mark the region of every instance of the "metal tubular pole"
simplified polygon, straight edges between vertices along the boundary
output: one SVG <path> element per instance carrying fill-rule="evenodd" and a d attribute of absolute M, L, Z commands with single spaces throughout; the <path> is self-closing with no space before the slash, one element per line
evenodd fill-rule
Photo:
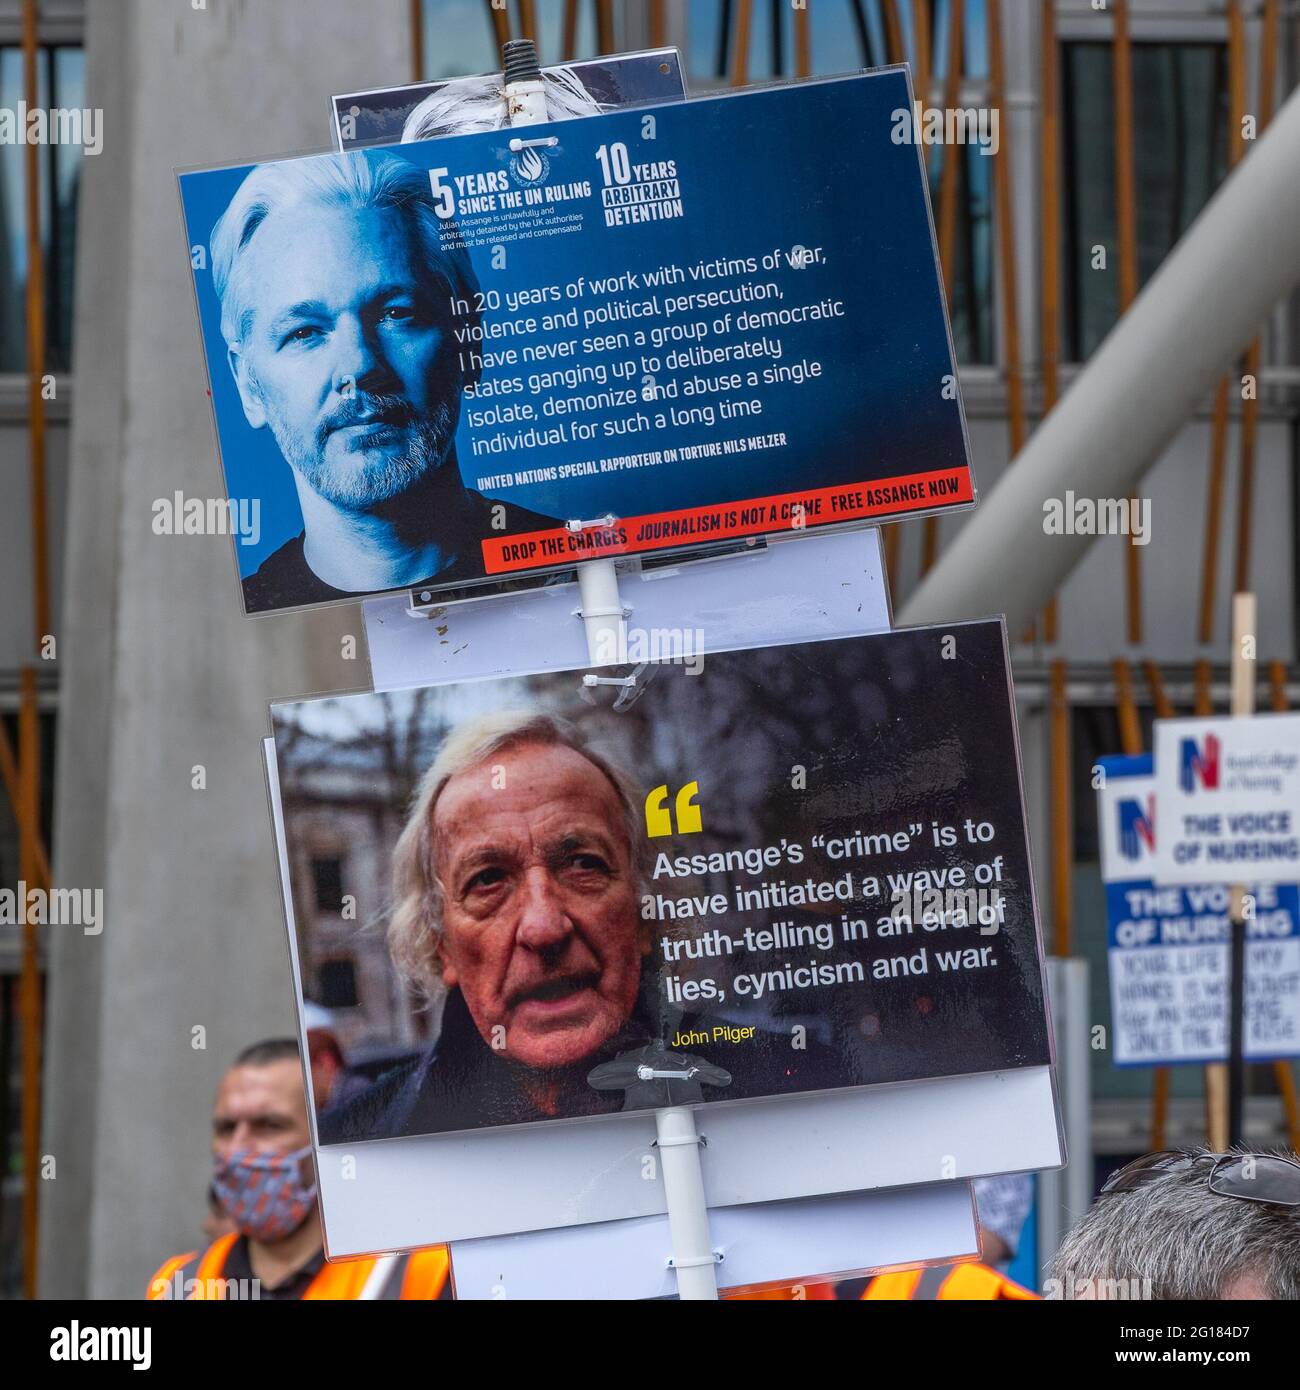
<path fill-rule="evenodd" d="M 1003 611 L 1013 633 L 1028 623 L 1093 542 L 1089 536 L 1044 534 L 1043 502 L 1073 488 L 1094 496 L 1126 496 L 1255 332 L 1273 304 L 1300 281 L 1300 178 L 1300 94 L 1292 94 L 1248 158 L 1238 166 L 1147 285 L 1133 309 L 1122 318 L 992 492 L 973 513 L 899 613 L 900 624 L 918 624 Z"/>
<path fill-rule="evenodd" d="M 655 1111 L 657 1143 L 666 1196 L 673 1256 L 679 1297 L 684 1301 L 718 1300 L 716 1264 L 712 1248 L 699 1150 L 702 1141 L 697 1133 L 693 1111 L 685 1107 L 669 1107 Z"/>

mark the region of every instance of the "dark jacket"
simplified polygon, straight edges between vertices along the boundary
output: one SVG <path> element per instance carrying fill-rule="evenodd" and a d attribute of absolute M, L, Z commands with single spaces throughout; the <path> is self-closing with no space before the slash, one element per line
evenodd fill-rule
<path fill-rule="evenodd" d="M 321 580 L 307 565 L 304 549 L 305 532 L 301 532 L 270 555 L 255 572 L 242 581 L 246 612 L 251 614 L 354 598 L 358 593 L 337 589 Z M 472 504 L 471 513 L 476 522 L 459 539 L 460 558 L 442 572 L 415 583 L 395 586 L 403 590 L 432 586 L 448 601 L 457 595 L 446 592 L 446 586 L 468 584 L 485 578 L 480 541 L 494 535 L 509 535 L 534 530 L 554 529 L 564 523 L 510 503 L 494 503 L 473 490 L 466 492 Z M 494 530 L 490 524 L 491 508 L 497 504 L 505 508 L 505 527 Z"/>
<path fill-rule="evenodd" d="M 749 1058 L 723 1048 L 706 1048 L 707 1058 L 692 1052 L 692 1059 L 721 1065 L 722 1070 L 738 1067 L 748 1076 L 733 1086 L 708 1084 L 707 1071 L 693 1081 L 601 1089 L 589 1079 L 593 1070 L 617 1059 L 626 1063 L 660 1059 L 682 1025 L 682 1011 L 658 1004 L 654 973 L 646 972 L 637 1008 L 624 1031 L 575 1067 L 551 1078 L 559 1083 L 558 1114 L 539 1110 L 526 1084 L 538 1073 L 493 1052 L 483 1041 L 459 990 L 450 991 L 444 1010 L 440 1035 L 432 1047 L 383 1073 L 365 1092 L 325 1111 L 317 1121 L 321 1144 L 343 1143 L 616 1113 L 626 1110 L 736 1098 L 824 1088 L 844 1084 L 834 1050 L 811 1039 L 805 1049 L 792 1053 L 788 1034 L 758 1032 Z M 717 1020 L 695 1015 L 690 1026 L 707 1032 Z"/>

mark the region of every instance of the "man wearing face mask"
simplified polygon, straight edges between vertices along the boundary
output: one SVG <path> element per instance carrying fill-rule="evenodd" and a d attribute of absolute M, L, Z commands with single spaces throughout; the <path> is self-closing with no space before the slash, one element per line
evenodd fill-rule
<path fill-rule="evenodd" d="M 286 1038 L 258 1043 L 242 1051 L 220 1082 L 212 1114 L 213 1190 L 235 1229 L 201 1252 L 191 1252 L 168 1259 L 149 1284 L 149 1299 L 381 1300 L 451 1298 L 448 1258 L 445 1247 L 331 1264 L 325 1261 L 301 1064 L 297 1042 Z"/>

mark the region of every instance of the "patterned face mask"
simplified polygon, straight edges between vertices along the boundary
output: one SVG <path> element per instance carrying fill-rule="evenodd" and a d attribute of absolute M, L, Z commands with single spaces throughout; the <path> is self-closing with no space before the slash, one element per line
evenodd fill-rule
<path fill-rule="evenodd" d="M 317 1183 L 309 1145 L 291 1153 L 282 1155 L 257 1155 L 242 1151 L 214 1160 L 213 1185 L 221 1205 L 237 1229 L 249 1238 L 266 1243 L 281 1240 L 297 1230 L 308 1216 L 317 1195 Z"/>

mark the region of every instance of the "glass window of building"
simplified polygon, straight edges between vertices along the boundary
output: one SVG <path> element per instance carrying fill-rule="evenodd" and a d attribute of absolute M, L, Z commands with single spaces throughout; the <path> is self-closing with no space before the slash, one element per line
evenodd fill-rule
<path fill-rule="evenodd" d="M 1139 285 L 1144 284 L 1198 214 L 1226 174 L 1228 153 L 1227 57 L 1220 43 L 1134 42 L 1133 47 L 1133 131 Z M 1065 343 L 1073 360 L 1086 360 L 1114 324 L 1118 314 L 1118 250 L 1112 45 L 1109 41 L 1063 43 L 1061 80 L 1064 177 L 1065 283 L 1064 287 Z M 1096 247 L 1106 248 L 1106 270 L 1094 268 Z"/>
<path fill-rule="evenodd" d="M 71 369 L 72 310 L 76 209 L 83 148 L 80 144 L 50 141 L 37 147 L 40 196 L 40 230 L 46 282 L 46 371 L 65 372 Z M 24 144 L 0 144 L 0 372 L 17 373 L 26 370 L 27 335 L 26 302 L 28 267 Z M 81 111 L 84 106 L 84 52 L 78 45 L 43 46 L 38 52 L 38 105 L 44 110 Z M 0 45 L 0 108 L 16 112 L 24 98 L 22 50 L 18 45 Z"/>

